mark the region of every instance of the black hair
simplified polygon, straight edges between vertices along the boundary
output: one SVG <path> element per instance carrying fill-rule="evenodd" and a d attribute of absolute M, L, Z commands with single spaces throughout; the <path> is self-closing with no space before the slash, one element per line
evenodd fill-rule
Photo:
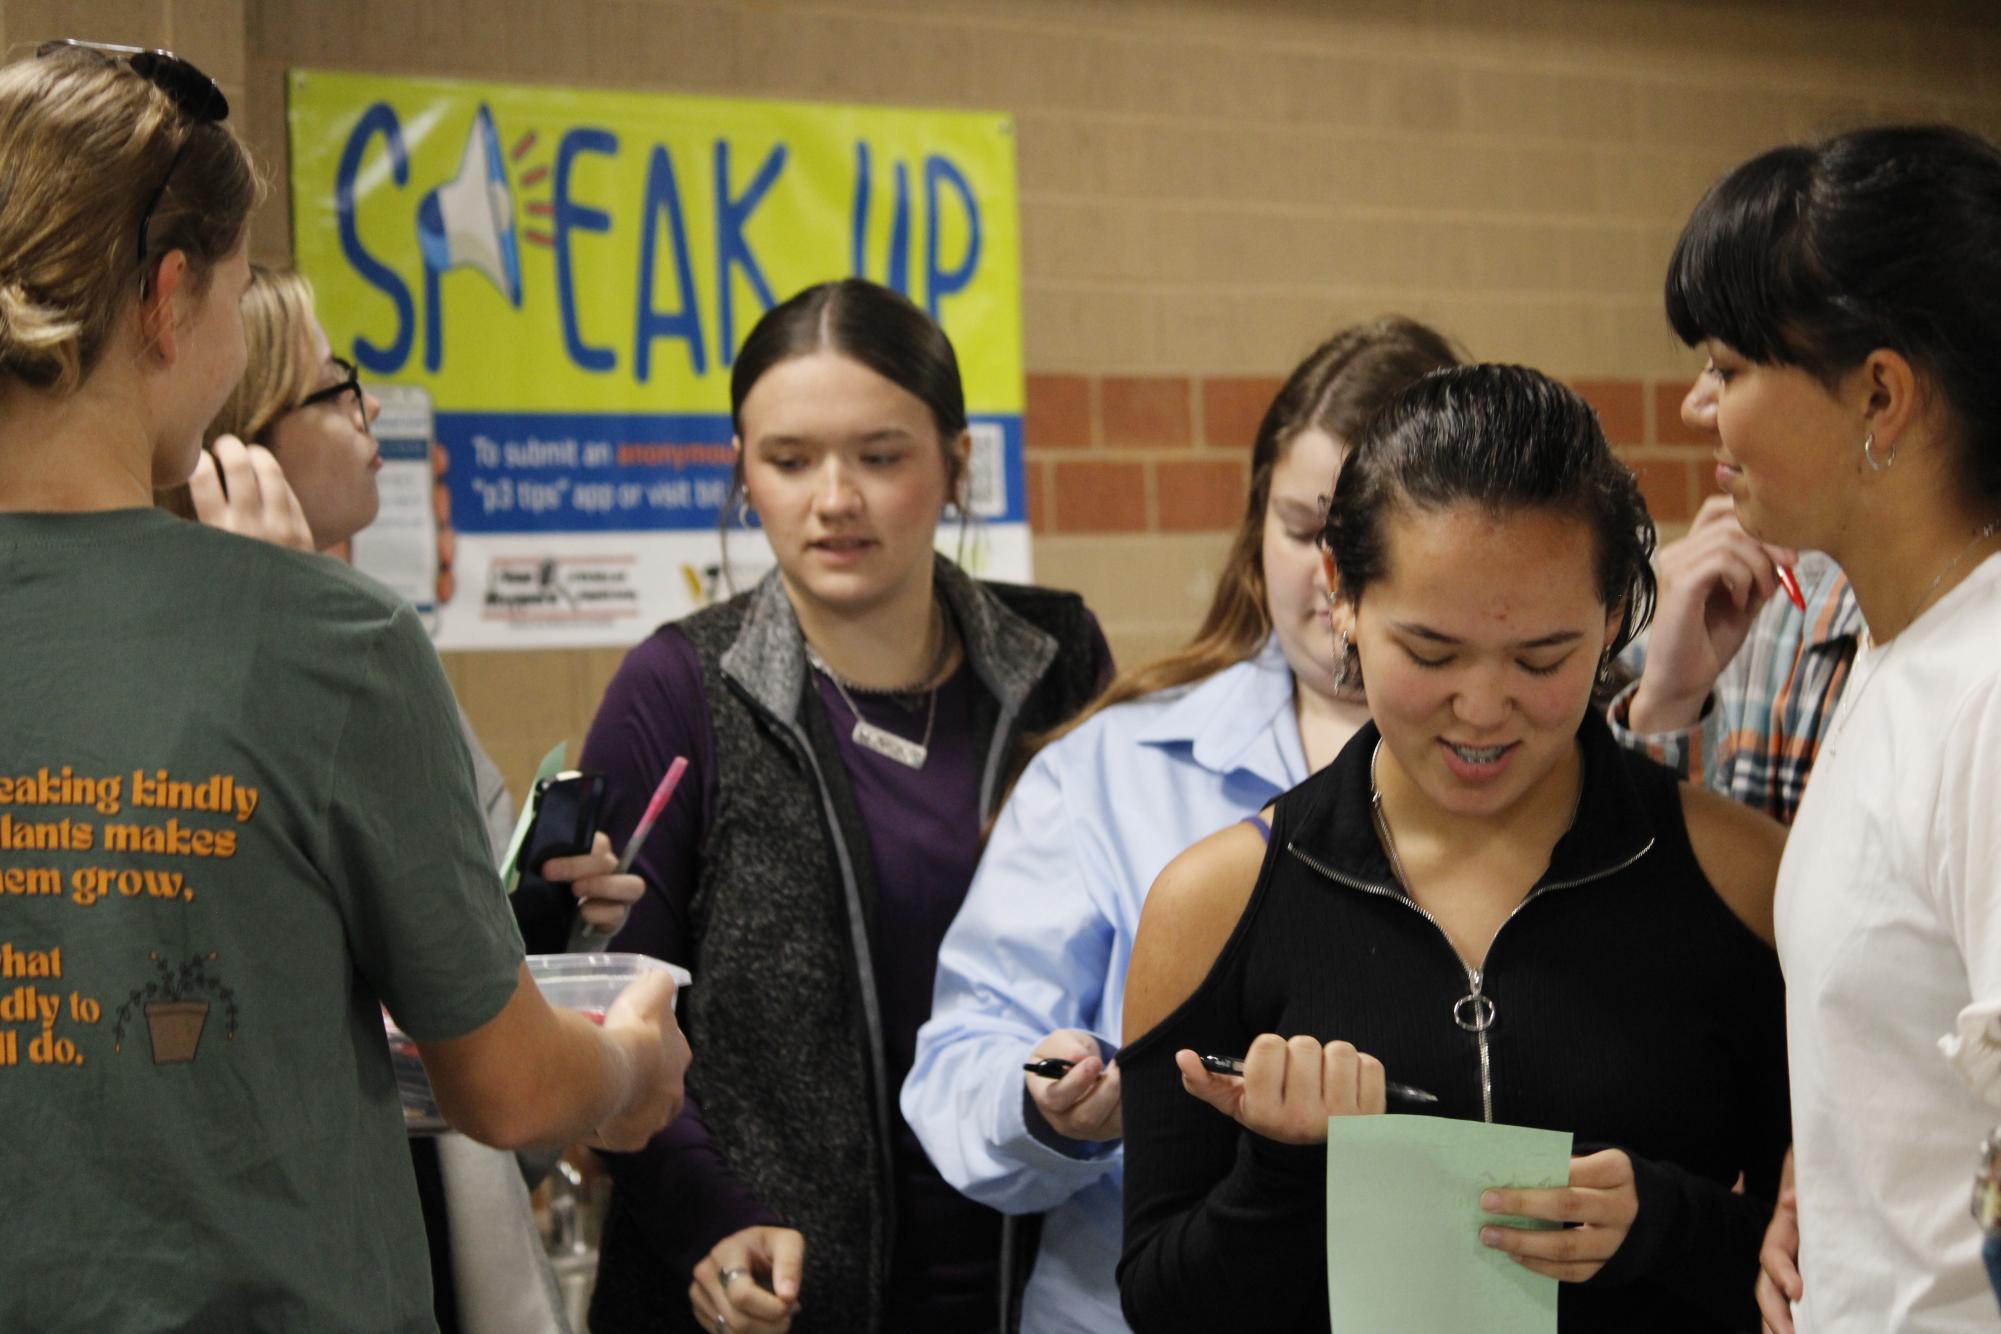
<path fill-rule="evenodd" d="M 2001 495 L 2001 381 L 1991 362 L 2001 342 L 2001 149 L 1978 135 L 1946 125 L 1867 127 L 1812 144 L 1774 148 L 1737 167 L 1705 193 L 1677 241 L 1666 279 L 1666 313 L 1677 335 L 1689 345 L 1714 337 L 1755 363 L 1800 367 L 1829 388 L 1879 347 L 1902 354 L 1943 396 L 1959 429 L 1963 477 L 1980 495 Z"/>
<path fill-rule="evenodd" d="M 1538 372 L 1517 366 L 1483 364 L 1435 371 L 1398 394 L 1368 426 L 1343 466 L 1322 537 L 1338 568 L 1342 597 L 1357 604 L 1367 586 L 1387 574 L 1389 522 L 1397 514 L 1469 504 L 1497 513 L 1552 509 L 1576 516 L 1594 533 L 1596 584 L 1605 607 L 1621 609 L 1621 624 L 1608 649 L 1616 654 L 1642 630 L 1652 615 L 1656 586 L 1651 560 L 1656 531 L 1631 473 L 1611 452 L 1594 411 L 1577 393 Z"/>
<path fill-rule="evenodd" d="M 937 427 L 951 493 L 957 494 L 959 463 L 954 447 L 969 425 L 955 348 L 940 326 L 908 298 L 892 289 L 859 277 L 813 285 L 766 312 L 749 333 L 735 359 L 731 379 L 731 417 L 733 430 L 742 437 L 742 406 L 757 382 L 781 361 L 829 350 L 855 360 L 925 403 Z M 738 461 L 736 481 L 741 487 L 743 465 Z"/>

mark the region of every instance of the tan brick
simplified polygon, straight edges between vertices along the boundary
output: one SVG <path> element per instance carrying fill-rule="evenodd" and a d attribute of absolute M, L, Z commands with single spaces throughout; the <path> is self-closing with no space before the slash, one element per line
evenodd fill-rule
<path fill-rule="evenodd" d="M 6 0 L 4 7 L 6 36 L 18 49 L 9 55 L 25 54 L 34 44 L 54 38 L 71 37 L 91 41 L 152 47 L 166 45 L 170 20 L 168 5 L 162 0 L 89 0 L 81 5 L 73 0 Z"/>
<path fill-rule="evenodd" d="M 1100 383 L 1104 441 L 1109 446 L 1178 447 L 1190 445 L 1193 440 L 1191 417 L 1191 384 L 1187 378 L 1175 376 L 1108 376 Z"/>
<path fill-rule="evenodd" d="M 1025 445 L 1030 450 L 1080 448 L 1094 443 L 1090 379 L 1080 375 L 1031 374 L 1026 377 Z"/>
<path fill-rule="evenodd" d="M 1157 652 L 1186 642 L 1210 601 L 1231 540 L 1229 533 L 1139 534 L 1065 534 L 1037 538 L 1035 550 L 1037 582 L 1080 592 L 1100 619 L 1121 666 L 1132 666 Z"/>
<path fill-rule="evenodd" d="M 1280 376 L 1209 376 L 1201 382 L 1203 442 L 1209 446 L 1249 450 L 1255 443 L 1257 432 L 1267 410 L 1282 384 Z"/>
<path fill-rule="evenodd" d="M 1067 533 L 1090 532 L 1138 532 L 1148 529 L 1145 465 L 1135 462 L 1094 462 L 1059 460 L 1051 465 L 1048 492 L 1056 530 Z"/>
<path fill-rule="evenodd" d="M 1243 516 L 1247 483 L 1247 463 L 1238 459 L 1224 460 L 1162 460 L 1154 465 L 1159 529 L 1164 532 L 1231 531 Z"/>

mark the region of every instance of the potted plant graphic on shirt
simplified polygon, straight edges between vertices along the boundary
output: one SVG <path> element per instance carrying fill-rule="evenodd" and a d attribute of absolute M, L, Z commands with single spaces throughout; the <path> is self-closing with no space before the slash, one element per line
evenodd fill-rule
<path fill-rule="evenodd" d="M 119 1008 L 114 1024 L 114 1052 L 122 1051 L 124 1032 L 135 1011 L 144 1012 L 154 1065 L 193 1062 L 211 1007 L 210 995 L 221 1001 L 225 1008 L 226 1040 L 233 1040 L 237 1032 L 238 1008 L 234 994 L 226 984 L 209 974 L 206 966 L 220 956 L 214 951 L 193 956 L 176 970 L 159 952 L 148 953 L 158 973 L 154 979 L 135 989 Z"/>

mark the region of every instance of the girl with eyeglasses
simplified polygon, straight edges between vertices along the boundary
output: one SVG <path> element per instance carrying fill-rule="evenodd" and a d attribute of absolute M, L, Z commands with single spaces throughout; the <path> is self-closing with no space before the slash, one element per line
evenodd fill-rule
<path fill-rule="evenodd" d="M 414 613 L 337 563 L 177 520 L 152 507 L 153 492 L 190 478 L 205 430 L 245 370 L 246 226 L 258 185 L 213 81 L 171 54 L 61 42 L 0 69 L 0 580 L 12 671 L 1 701 L 0 976 L 36 978 L 35 1023 L 0 1055 L 0 1113 L 13 1135 L 0 1328 L 219 1329 L 261 1325 L 363 1331 L 431 1328 L 431 1297 L 399 1103 L 382 1028 L 383 1005 L 417 1041 L 448 1121 L 506 1147 L 592 1136 L 617 1147 L 641 1143 L 676 1111 L 687 1050 L 671 1013 L 672 983 L 638 984 L 598 1024 L 548 1006 L 522 965 L 520 942 L 492 868 L 449 690 Z"/>

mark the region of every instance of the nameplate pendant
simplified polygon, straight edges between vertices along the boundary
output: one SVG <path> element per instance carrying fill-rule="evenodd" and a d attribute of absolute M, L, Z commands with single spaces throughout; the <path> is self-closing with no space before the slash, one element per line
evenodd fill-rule
<path fill-rule="evenodd" d="M 928 747 L 890 732 L 866 721 L 858 719 L 851 733 L 852 741 L 862 747 L 914 770 L 923 769 L 928 757 Z"/>

